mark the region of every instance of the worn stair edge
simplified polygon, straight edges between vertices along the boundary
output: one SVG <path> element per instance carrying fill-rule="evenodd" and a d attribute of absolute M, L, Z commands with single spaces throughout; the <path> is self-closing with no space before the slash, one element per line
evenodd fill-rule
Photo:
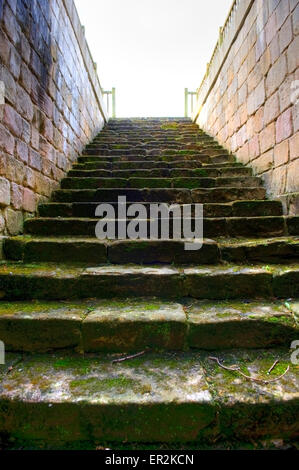
<path fill-rule="evenodd" d="M 279 216 L 283 215 L 283 209 L 280 201 L 262 200 L 254 200 L 250 201 L 238 201 L 230 203 L 219 203 L 203 204 L 203 216 L 208 218 L 219 217 L 240 217 Z M 39 217 L 85 217 L 90 218 L 94 217 L 96 208 L 98 204 L 94 202 L 70 203 L 58 203 L 52 202 L 39 205 Z M 114 208 L 117 215 L 119 206 L 117 202 L 109 202 Z M 144 203 L 148 216 L 150 212 L 150 203 Z M 194 204 L 191 207 L 191 214 L 194 215 Z M 130 203 L 125 204 L 120 204 L 127 209 Z M 184 205 L 180 205 L 180 209 L 182 212 Z"/>
<path fill-rule="evenodd" d="M 291 230 L 289 228 L 292 223 L 288 217 L 271 216 L 265 217 L 261 217 L 219 218 L 203 218 L 203 237 L 208 238 L 230 237 L 234 238 L 247 237 L 272 237 L 292 235 L 297 235 L 299 232 L 295 233 L 297 226 Z M 117 220 L 111 219 L 104 219 L 103 224 L 99 218 L 77 218 L 71 217 L 54 219 L 56 218 L 35 218 L 27 219 L 24 224 L 24 230 L 26 234 L 41 236 L 69 236 L 96 237 L 96 228 L 100 229 L 105 221 L 110 220 L 112 226 L 115 231 L 115 237 L 118 238 L 119 226 Z M 169 238 L 174 238 L 174 223 L 176 220 L 181 228 L 181 236 L 183 233 L 183 219 L 176 219 L 158 218 L 158 238 L 161 238 L 160 231 L 160 227 L 165 223 L 169 231 Z M 148 236 L 151 232 L 151 219 L 143 220 Z M 123 221 L 128 229 L 131 222 L 129 219 Z M 195 220 L 191 217 L 191 228 Z M 107 227 L 102 230 L 108 231 Z"/>
<path fill-rule="evenodd" d="M 267 348 L 277 346 L 289 347 L 298 335 L 299 326 L 292 311 L 299 312 L 299 302 L 235 302 L 207 302 L 177 303 L 148 298 L 125 300 L 91 300 L 74 302 L 0 302 L 0 338 L 5 343 L 5 352 L 44 352 L 60 349 L 72 349 L 82 353 L 93 352 L 128 352 L 144 350 L 175 350 L 202 349 L 206 350 L 244 348 Z"/>
<path fill-rule="evenodd" d="M 299 262 L 299 238 L 286 238 L 222 241 L 204 239 L 201 248 L 193 251 L 185 250 L 185 242 L 195 245 L 196 241 L 184 240 L 131 240 L 115 241 L 92 239 L 68 238 L 38 238 L 27 236 L 18 236 L 13 238 L 6 238 L 3 243 L 5 257 L 10 260 L 27 262 L 38 261 L 79 262 L 91 262 L 119 264 L 131 263 L 136 264 L 171 264 L 184 265 L 217 264 L 224 261 L 239 263 L 266 263 L 281 264 Z"/>
<path fill-rule="evenodd" d="M 152 177 L 132 177 L 128 178 L 110 177 L 68 177 L 61 180 L 61 189 L 87 189 L 110 188 L 142 188 L 170 188 L 179 189 L 183 188 L 192 189 L 202 188 L 233 187 L 257 188 L 261 186 L 262 182 L 259 177 L 245 176 L 239 175 L 241 176 L 225 177 L 218 177 L 214 178 L 210 177 L 179 177 L 175 178 L 159 177 L 156 178 Z"/>
<path fill-rule="evenodd" d="M 8 263 L 0 266 L 0 291 L 2 300 L 20 300 L 35 299 L 62 300 L 70 298 L 89 298 L 93 297 L 102 298 L 140 296 L 141 291 L 146 296 L 156 296 L 162 298 L 170 298 L 191 297 L 199 299 L 212 299 L 217 300 L 259 298 L 292 298 L 299 297 L 299 266 L 294 264 L 289 266 L 270 265 L 240 266 L 235 265 L 179 268 L 166 265 L 162 267 L 144 267 L 137 265 L 106 265 L 91 267 L 78 264 L 64 266 L 53 263 L 26 264 Z"/>

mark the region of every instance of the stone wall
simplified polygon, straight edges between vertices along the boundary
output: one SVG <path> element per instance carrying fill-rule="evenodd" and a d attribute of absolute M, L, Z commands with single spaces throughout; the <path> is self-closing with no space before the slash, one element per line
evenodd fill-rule
<path fill-rule="evenodd" d="M 299 72 L 298 68 L 299 56 L 299 0 L 237 0 L 221 34 L 205 77 L 198 91 L 198 102 L 194 119 L 203 129 L 216 138 L 242 162 L 253 167 L 254 173 L 261 176 L 264 180 L 269 196 L 281 198 L 285 205 L 285 211 L 292 214 L 299 213 L 299 137 L 298 133 L 299 123 Z"/>
<path fill-rule="evenodd" d="M 39 201 L 48 199 L 51 193 L 55 189 L 82 149 L 102 127 L 106 118 L 101 89 L 96 72 L 73 1 L 74 0 L 0 0 L 0 79 L 4 84 L 5 103 L 0 105 L 0 235 L 13 235 L 21 232 L 24 217 L 34 214 Z"/>

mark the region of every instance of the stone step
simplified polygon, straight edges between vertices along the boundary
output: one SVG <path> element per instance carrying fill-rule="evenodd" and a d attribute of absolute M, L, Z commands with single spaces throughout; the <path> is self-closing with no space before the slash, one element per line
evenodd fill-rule
<path fill-rule="evenodd" d="M 274 237 L 286 235 L 297 235 L 292 233 L 288 233 L 287 225 L 284 217 L 261 217 L 215 218 L 207 218 L 203 219 L 203 233 L 205 238 L 232 237 Z M 44 218 L 40 217 L 27 219 L 24 224 L 25 233 L 42 236 L 72 236 L 95 237 L 96 228 L 99 218 L 78 218 L 72 217 L 62 218 Z M 158 239 L 161 239 L 161 226 L 166 227 L 169 231 L 169 239 L 176 238 L 173 234 L 175 225 L 181 227 L 181 234 L 183 234 L 183 219 L 161 217 L 157 220 L 158 232 Z M 115 230 L 115 236 L 118 237 L 118 224 L 117 219 L 104 219 L 106 223 L 111 220 L 111 225 Z M 149 235 L 151 228 L 151 219 L 140 219 L 140 223 L 143 223 Z M 126 229 L 132 221 L 128 219 L 124 221 Z M 193 217 L 190 223 L 193 230 L 195 226 L 195 220 Z"/>
<path fill-rule="evenodd" d="M 209 240 L 203 240 L 201 249 L 194 251 L 185 251 L 184 246 L 185 240 L 135 240 L 113 241 L 93 239 L 71 238 L 66 239 L 54 238 L 35 238 L 19 236 L 20 237 L 9 238 L 4 241 L 4 252 L 7 259 L 18 260 L 26 262 L 34 262 L 38 261 L 47 262 L 73 262 L 123 264 L 127 263 L 144 264 L 216 264 L 220 262 L 220 253 L 216 242 Z M 195 243 L 188 241 L 193 245 Z"/>
<path fill-rule="evenodd" d="M 93 177 L 102 178 L 100 177 L 123 178 L 139 177 L 146 178 L 159 178 L 163 177 L 178 178 L 194 178 L 203 177 L 207 178 L 228 177 L 242 177 L 246 176 L 248 177 L 252 175 L 252 169 L 245 167 L 227 167 L 223 168 L 204 168 L 190 169 L 186 168 L 176 169 L 163 168 L 141 169 L 122 169 L 118 170 L 106 169 L 73 169 L 68 172 L 68 177 Z"/>
<path fill-rule="evenodd" d="M 105 159 L 100 161 L 81 163 L 75 163 L 72 168 L 75 170 L 86 170 L 107 169 L 113 171 L 117 170 L 136 169 L 140 170 L 145 169 L 203 169 L 207 170 L 214 169 L 221 171 L 227 169 L 240 169 L 244 168 L 240 164 L 227 162 L 228 163 L 210 164 L 202 164 L 195 160 L 183 160 L 167 162 L 163 161 L 144 160 L 122 161 L 109 161 Z"/>
<path fill-rule="evenodd" d="M 171 298 L 191 297 L 198 299 L 224 300 L 235 299 L 245 299 L 294 298 L 299 297 L 299 265 L 282 266 L 278 265 L 266 266 L 257 265 L 253 266 L 235 265 L 179 268 L 168 265 L 162 267 L 158 266 L 144 267 L 137 265 L 102 265 L 88 268 L 88 264 L 75 263 L 71 264 L 44 263 L 26 264 L 8 262 L 0 265 L 0 287 L 2 300 L 27 300 L 36 299 L 55 300 L 93 298 L 108 298 L 117 297 L 122 298 L 139 297 L 141 292 L 146 297 Z"/>
<path fill-rule="evenodd" d="M 210 443 L 224 439 L 247 441 L 263 438 L 296 438 L 299 430 L 298 420 L 293 418 L 299 414 L 298 379 L 295 366 L 290 361 L 290 354 L 287 349 L 270 349 L 175 353 L 169 352 L 146 353 L 140 357 L 117 363 L 112 361 L 123 356 L 106 354 L 86 355 L 60 353 L 33 355 L 7 353 L 7 364 L 0 366 L 2 378 L 0 397 L 1 414 L 0 421 L 0 434 L 24 440 L 74 442 L 84 441 L 111 442 L 177 443 L 192 442 Z M 236 372 L 224 370 L 213 359 L 215 355 L 224 366 L 235 368 L 239 366 L 242 373 L 262 381 L 253 382 Z M 270 374 L 266 373 L 278 359 L 279 362 Z"/>
<path fill-rule="evenodd" d="M 192 301 L 189 306 L 186 298 L 184 302 L 161 301 L 155 298 L 139 298 L 130 300 L 97 300 L 53 302 L 0 302 L 0 336 L 5 345 L 6 352 L 21 352 L 42 353 L 59 349 L 67 349 L 76 350 L 82 353 L 96 352 L 121 353 L 147 349 L 184 351 L 192 349 L 208 350 L 246 348 L 265 348 L 281 346 L 288 347 L 298 334 L 299 328 L 291 308 L 298 309 L 299 303 L 295 302 L 285 305 L 284 301 L 268 302 L 229 301 L 224 302 Z"/>
<path fill-rule="evenodd" d="M 252 200 L 250 201 L 238 201 L 230 203 L 220 204 L 215 203 L 209 204 L 203 204 L 203 216 L 208 218 L 237 217 L 281 216 L 283 213 L 282 205 L 280 201 L 262 200 Z M 39 205 L 39 215 L 42 217 L 67 217 L 94 218 L 96 209 L 98 203 L 89 202 L 83 203 L 47 203 Z M 148 218 L 150 215 L 150 203 L 143 203 L 146 209 Z M 110 202 L 110 203 L 114 208 L 116 215 L 118 215 L 118 203 Z M 191 214 L 194 215 L 194 204 L 191 207 Z M 181 213 L 184 208 L 184 205 L 180 205 Z M 126 203 L 126 213 L 128 207 L 131 203 Z M 124 203 L 119 205 L 124 207 Z"/>
<path fill-rule="evenodd" d="M 190 142 L 187 144 L 178 143 L 167 141 L 167 143 L 159 142 L 145 142 L 132 144 L 126 143 L 92 143 L 85 147 L 84 154 L 93 154 L 93 153 L 105 155 L 129 155 L 133 154 L 140 155 L 145 155 L 149 153 L 155 153 L 158 155 L 189 154 L 200 153 L 204 150 L 210 151 L 216 149 L 227 155 L 227 152 L 221 147 L 216 144 L 206 141 L 194 142 Z M 166 147 L 167 152 L 163 151 Z"/>
<path fill-rule="evenodd" d="M 247 176 L 237 176 L 235 177 L 218 177 L 214 178 L 210 177 L 194 177 L 188 178 L 184 177 L 172 178 L 161 177 L 155 178 L 146 177 L 142 178 L 134 177 L 129 178 L 103 177 L 66 177 L 61 180 L 61 189 L 86 189 L 109 188 L 185 188 L 189 189 L 204 188 L 226 187 L 239 188 L 237 187 L 256 188 L 262 185 L 262 181 L 259 177 Z"/>
<path fill-rule="evenodd" d="M 299 237 L 290 237 L 284 238 L 280 237 L 278 238 L 247 240 L 222 240 L 219 244 L 219 248 L 222 260 L 227 262 L 240 264 L 241 263 L 277 263 L 286 264 L 299 261 Z"/>
<path fill-rule="evenodd" d="M 122 155 L 105 155 L 97 153 L 93 154 L 83 154 L 79 156 L 77 161 L 84 164 L 89 163 L 95 163 L 103 161 L 110 161 L 111 163 L 124 161 L 122 162 L 149 161 L 159 161 L 173 163 L 171 162 L 178 161 L 184 162 L 190 160 L 199 162 L 197 164 L 204 163 L 225 163 L 229 162 L 226 156 L 215 157 L 213 158 L 206 154 L 195 154 L 195 153 L 188 155 L 164 155 L 166 156 L 158 155 L 136 155 L 132 154 Z"/>
<path fill-rule="evenodd" d="M 137 148 L 146 149 L 155 148 L 162 149 L 166 148 L 171 149 L 176 148 L 180 150 L 187 150 L 191 148 L 197 148 L 199 149 L 207 145 L 213 144 L 215 143 L 212 139 L 208 139 L 201 137 L 186 138 L 182 139 L 171 136 L 167 136 L 163 138 L 150 139 L 144 138 L 135 139 L 131 137 L 126 138 L 122 137 L 113 137 L 115 138 L 104 137 L 94 140 L 92 145 L 96 147 L 110 149 L 108 150 L 127 148 Z"/>
<path fill-rule="evenodd" d="M 195 203 L 222 203 L 231 202 L 239 200 L 254 200 L 258 199 L 262 200 L 266 198 L 266 192 L 263 187 L 251 188 L 216 187 L 218 188 L 185 189 L 163 188 L 139 189 L 118 188 L 84 189 L 77 190 L 71 189 L 60 189 L 53 192 L 52 198 L 53 202 L 117 202 L 119 196 L 126 196 L 128 202 L 158 202 L 184 204 Z"/>
<path fill-rule="evenodd" d="M 7 259 L 11 260 L 29 262 L 74 262 L 122 264 L 130 263 L 139 264 L 166 264 L 187 265 L 218 264 L 222 262 L 236 263 L 240 264 L 244 263 L 287 264 L 299 262 L 299 237 L 276 238 L 248 240 L 238 239 L 228 241 L 204 239 L 201 248 L 193 251 L 185 250 L 185 242 L 191 243 L 189 240 L 117 240 L 113 241 L 85 238 L 59 238 L 19 236 L 5 239 L 3 245 L 4 253 Z"/>

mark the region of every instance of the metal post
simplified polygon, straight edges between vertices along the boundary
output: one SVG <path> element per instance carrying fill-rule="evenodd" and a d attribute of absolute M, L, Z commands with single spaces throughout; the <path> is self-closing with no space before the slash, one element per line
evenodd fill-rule
<path fill-rule="evenodd" d="M 185 88 L 185 117 L 188 117 L 188 88 Z"/>
<path fill-rule="evenodd" d="M 112 90 L 112 118 L 115 118 L 116 116 L 116 100 L 115 91 L 115 87 L 113 87 Z"/>

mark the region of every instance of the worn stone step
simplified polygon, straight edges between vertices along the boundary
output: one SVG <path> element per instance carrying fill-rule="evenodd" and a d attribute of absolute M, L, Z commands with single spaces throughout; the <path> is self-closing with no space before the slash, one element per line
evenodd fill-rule
<path fill-rule="evenodd" d="M 18 236 L 5 239 L 3 245 L 3 250 L 6 258 L 10 260 L 29 262 L 35 261 L 50 262 L 91 262 L 118 264 L 132 263 L 137 264 L 167 264 L 186 265 L 217 264 L 221 262 L 227 262 L 240 264 L 244 263 L 287 264 L 299 262 L 299 237 L 294 237 L 247 240 L 240 239 L 230 240 L 214 240 L 204 239 L 201 248 L 193 251 L 185 250 L 185 243 L 191 240 L 109 240 L 105 240 L 77 238 L 59 238 Z"/>
<path fill-rule="evenodd" d="M 84 153 L 86 155 L 96 155 L 98 154 L 104 156 L 121 156 L 119 157 L 128 156 L 145 156 L 146 154 L 146 150 L 144 149 L 115 149 L 113 150 L 103 149 L 98 146 L 91 146 L 85 148 Z"/>
<path fill-rule="evenodd" d="M 0 266 L 0 288 L 2 300 L 25 300 L 36 299 L 59 300 L 77 298 L 106 298 L 117 297 L 124 298 L 140 296 L 140 292 L 145 296 L 153 296 L 161 298 L 170 298 L 191 297 L 199 299 L 224 300 L 228 299 L 293 298 L 299 297 L 299 265 L 282 266 L 278 265 L 266 266 L 257 265 L 248 267 L 243 265 L 195 267 L 181 268 L 167 265 L 162 267 L 144 267 L 137 265 L 104 265 L 89 267 L 85 264 L 71 264 L 65 265 L 54 263 L 48 263 L 24 264 L 8 262 Z"/>
<path fill-rule="evenodd" d="M 117 188 L 113 189 L 108 188 L 94 189 L 60 189 L 53 192 L 52 199 L 55 202 L 117 202 L 119 196 L 126 196 L 128 202 L 161 202 L 182 204 L 195 203 L 222 203 L 231 202 L 239 200 L 262 200 L 266 198 L 266 192 L 263 187 L 249 188 L 218 187 L 216 188 L 204 188 L 191 190 L 187 189 L 162 188 L 140 189 Z"/>
<path fill-rule="evenodd" d="M 282 205 L 280 201 L 263 200 L 253 201 L 238 201 L 230 203 L 220 204 L 222 203 L 203 204 L 203 216 L 209 218 L 218 217 L 248 217 L 271 216 L 281 216 L 283 213 Z M 87 202 L 77 203 L 47 203 L 39 205 L 39 215 L 42 217 L 67 217 L 94 218 L 96 209 L 99 203 Z M 116 215 L 118 214 L 118 203 L 114 202 L 109 202 L 114 208 Z M 150 203 L 143 203 L 149 218 L 150 212 Z M 191 214 L 194 215 L 194 204 L 191 207 Z M 185 205 L 180 205 L 180 210 L 182 211 Z M 130 203 L 126 203 L 126 212 Z M 123 207 L 124 203 L 119 205 Z"/>
<path fill-rule="evenodd" d="M 237 170 L 243 168 L 239 163 L 221 163 L 217 164 L 213 163 L 209 164 L 202 164 L 195 160 L 183 160 L 167 162 L 163 161 L 144 160 L 122 161 L 110 161 L 104 160 L 94 162 L 78 163 L 74 164 L 72 168 L 75 170 L 91 170 L 104 169 L 114 171 L 114 170 L 137 169 L 186 169 L 198 169 L 202 168 L 206 170 L 226 170 L 233 169 Z"/>
<path fill-rule="evenodd" d="M 7 364 L 1 366 L 0 417 L 0 433 L 14 439 L 45 441 L 53 440 L 64 442 L 92 441 L 181 443 L 198 441 L 208 443 L 219 441 L 219 437 L 232 440 L 255 440 L 261 438 L 295 438 L 298 434 L 298 420 L 293 418 L 298 415 L 299 407 L 296 365 L 290 363 L 288 349 L 260 349 L 210 352 L 176 353 L 166 352 L 148 353 L 134 359 L 118 363 L 112 363 L 119 356 L 106 354 L 86 355 L 59 353 L 22 356 L 16 353 L 7 353 Z M 243 374 L 263 380 L 259 382 L 249 381 L 238 373 L 224 370 L 210 358 L 216 356 L 224 366 L 234 368 L 239 365 Z M 279 363 L 268 376 L 267 372 L 277 359 Z"/>
<path fill-rule="evenodd" d="M 284 217 L 264 217 L 241 218 L 207 218 L 203 219 L 203 235 L 207 238 L 228 237 L 270 237 L 288 235 Z M 57 219 L 53 218 L 31 218 L 26 220 L 24 226 L 25 233 L 43 236 L 76 236 L 95 237 L 97 223 L 99 222 L 99 218 L 78 218 L 72 217 L 62 218 Z M 181 226 L 181 234 L 183 234 L 184 219 L 170 218 L 161 217 L 157 220 L 158 232 L 158 238 L 161 239 L 161 225 L 169 229 L 169 238 L 178 238 L 173 235 L 175 225 Z M 115 232 L 115 236 L 118 237 L 118 226 L 117 219 L 109 219 L 105 219 L 106 223 L 110 220 Z M 151 228 L 151 219 L 140 219 L 145 226 L 149 235 Z M 194 231 L 195 223 L 194 218 L 191 218 L 191 227 Z M 127 228 L 132 221 L 128 219 L 124 221 Z"/>
<path fill-rule="evenodd" d="M 104 155 L 94 153 L 96 154 L 83 155 L 79 156 L 77 161 L 84 164 L 89 163 L 94 163 L 103 161 L 118 162 L 134 162 L 139 160 L 142 161 L 155 161 L 170 162 L 179 161 L 183 162 L 191 160 L 199 163 L 228 163 L 229 161 L 227 158 L 223 157 L 212 156 L 212 157 L 205 153 L 201 154 L 194 154 L 194 153 L 186 155 L 181 154 L 177 155 L 154 155 L 150 154 L 146 155 L 134 155 L 130 154 L 124 155 Z"/>
<path fill-rule="evenodd" d="M 160 177 L 156 178 L 144 177 L 145 178 L 132 177 L 127 179 L 123 178 L 109 177 L 85 177 L 67 177 L 61 180 L 61 189 L 84 189 L 107 188 L 186 188 L 190 189 L 201 188 L 224 187 L 240 187 L 253 188 L 261 186 L 262 182 L 260 178 L 251 176 L 225 177 L 207 178 L 209 177 L 176 178 L 166 177 L 162 178 Z"/>
<path fill-rule="evenodd" d="M 220 262 L 220 253 L 216 242 L 209 240 L 203 240 L 201 249 L 194 251 L 185 250 L 185 241 L 192 245 L 196 242 L 185 240 L 135 240 L 113 241 L 93 239 L 70 238 L 66 239 L 56 238 L 33 238 L 26 236 L 17 236 L 19 237 L 7 238 L 4 242 L 4 252 L 7 259 L 29 262 L 41 261 L 44 262 L 74 262 L 123 264 L 127 263 L 144 264 L 216 264 Z"/>
<path fill-rule="evenodd" d="M 277 263 L 286 264 L 299 261 L 299 237 L 291 237 L 281 238 L 260 239 L 252 240 L 234 240 L 220 241 L 219 246 L 222 260 L 224 261 L 236 263 L 258 263 L 262 262 L 267 263 Z"/>
<path fill-rule="evenodd" d="M 206 168 L 188 169 L 183 168 L 179 169 L 160 168 L 144 169 L 123 169 L 119 170 L 105 169 L 73 169 L 68 172 L 68 177 L 102 177 L 125 178 L 135 177 L 150 178 L 168 177 L 173 178 L 177 178 L 181 177 L 185 178 L 204 177 L 208 178 L 227 177 L 237 177 L 235 176 L 243 177 L 245 176 L 250 177 L 252 172 L 250 168 L 231 167 L 233 168 L 224 168 L 220 169 L 214 168 L 204 169 Z"/>
<path fill-rule="evenodd" d="M 298 302 L 287 303 L 287 308 L 284 301 L 268 302 L 248 302 L 225 301 L 221 302 L 193 301 L 175 302 L 153 298 L 139 298 L 121 301 L 116 299 L 54 302 L 0 302 L 0 335 L 5 345 L 6 352 L 44 352 L 62 349 L 78 350 L 82 353 L 97 352 L 122 353 L 147 349 L 156 350 L 174 350 L 181 351 L 191 349 L 211 350 L 245 348 L 267 348 L 277 346 L 288 347 L 298 334 L 298 326 L 291 308 L 298 309 Z"/>

